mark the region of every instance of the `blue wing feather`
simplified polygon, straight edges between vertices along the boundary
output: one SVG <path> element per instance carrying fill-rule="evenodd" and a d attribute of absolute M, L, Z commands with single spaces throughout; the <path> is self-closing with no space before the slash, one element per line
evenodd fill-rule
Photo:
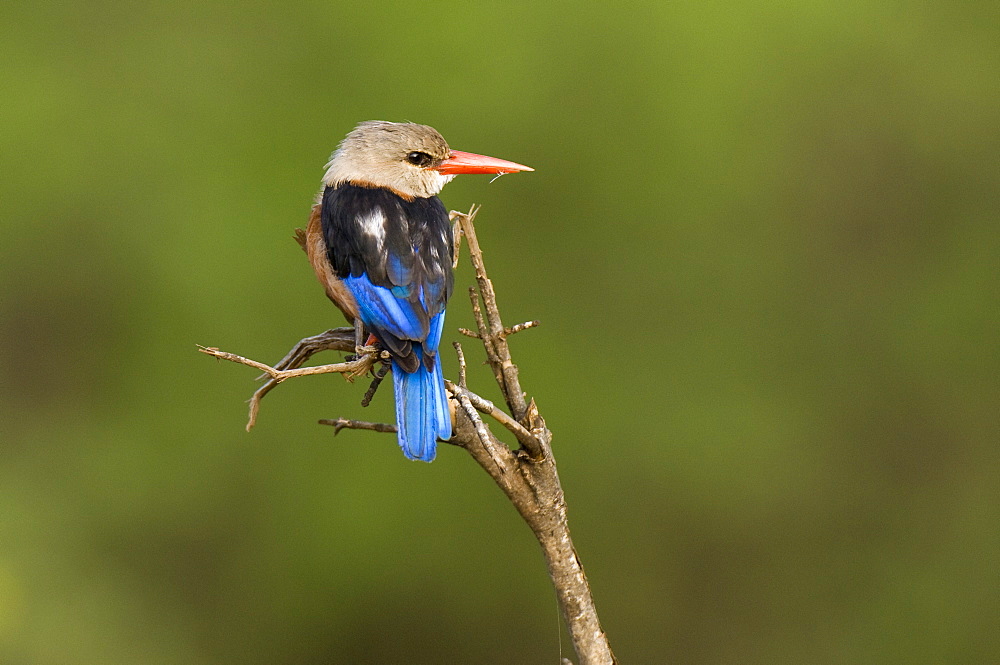
<path fill-rule="evenodd" d="M 349 276 L 343 280 L 357 301 L 360 317 L 369 328 L 386 331 L 401 339 L 422 340 L 427 334 L 425 326 L 426 314 L 419 312 L 409 300 L 396 296 L 393 289 L 373 285 L 365 273 L 357 277 Z"/>

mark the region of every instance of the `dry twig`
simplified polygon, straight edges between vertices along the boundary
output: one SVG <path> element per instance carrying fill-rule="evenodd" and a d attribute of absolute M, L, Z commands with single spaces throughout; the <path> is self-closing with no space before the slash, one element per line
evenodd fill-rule
<path fill-rule="evenodd" d="M 533 320 L 518 324 L 509 328 L 504 328 L 503 336 L 508 337 L 522 331 L 538 326 L 541 321 Z M 466 336 L 478 339 L 480 339 L 480 334 L 466 328 L 458 327 L 458 332 Z"/>
<path fill-rule="evenodd" d="M 221 351 L 214 347 L 203 347 L 199 345 L 199 351 L 215 357 L 247 365 L 265 371 L 258 379 L 269 377 L 267 381 L 253 393 L 249 401 L 249 414 L 246 430 L 250 431 L 256 423 L 261 401 L 266 394 L 284 380 L 297 376 L 335 372 L 345 373 L 351 379 L 365 372 L 356 373 L 366 363 L 374 364 L 375 360 L 360 358 L 352 363 L 343 363 L 298 370 L 312 355 L 325 350 L 350 351 L 355 350 L 355 332 L 353 328 L 340 328 L 328 330 L 315 336 L 302 339 L 273 367 L 230 353 Z"/>
<path fill-rule="evenodd" d="M 459 378 L 458 385 L 463 388 L 467 388 L 467 367 L 463 349 L 458 341 L 453 342 L 453 347 L 456 351 L 459 367 Z"/>
<path fill-rule="evenodd" d="M 391 367 L 390 363 L 384 360 L 381 367 L 373 372 L 373 379 L 361 402 L 361 407 L 367 407 L 370 403 L 384 378 Z"/>
<path fill-rule="evenodd" d="M 376 423 L 340 418 L 335 419 L 322 419 L 317 422 L 320 424 L 334 426 L 334 435 L 339 434 L 342 429 L 348 429 L 367 430 L 388 433 L 397 433 L 397 428 L 395 425 L 383 423 Z"/>

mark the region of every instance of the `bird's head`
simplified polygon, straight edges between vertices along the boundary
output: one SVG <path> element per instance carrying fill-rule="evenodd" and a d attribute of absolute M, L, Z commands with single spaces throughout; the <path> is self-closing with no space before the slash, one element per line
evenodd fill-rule
<path fill-rule="evenodd" d="M 452 150 L 436 130 L 426 125 L 380 121 L 367 121 L 359 124 L 345 137 L 331 157 L 323 180 L 326 186 L 336 186 L 347 181 L 356 185 L 391 189 L 407 199 L 431 197 L 437 194 L 456 175 L 465 173 L 496 174 L 534 170 L 526 166 L 495 158 Z"/>

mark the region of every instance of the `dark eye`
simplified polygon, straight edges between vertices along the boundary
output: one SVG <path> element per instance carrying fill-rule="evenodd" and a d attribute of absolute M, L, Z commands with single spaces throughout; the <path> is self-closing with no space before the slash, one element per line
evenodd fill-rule
<path fill-rule="evenodd" d="M 417 151 L 409 153 L 406 157 L 407 161 L 412 164 L 417 166 L 424 167 L 430 164 L 434 160 L 428 153 Z"/>

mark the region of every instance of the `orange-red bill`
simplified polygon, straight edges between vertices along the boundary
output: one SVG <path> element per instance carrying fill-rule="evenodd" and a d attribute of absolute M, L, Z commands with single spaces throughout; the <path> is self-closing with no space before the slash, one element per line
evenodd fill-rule
<path fill-rule="evenodd" d="M 450 157 L 437 166 L 436 170 L 445 175 L 470 174 L 492 174 L 511 173 L 521 171 L 533 171 L 534 169 L 517 163 L 482 155 L 454 150 Z"/>

